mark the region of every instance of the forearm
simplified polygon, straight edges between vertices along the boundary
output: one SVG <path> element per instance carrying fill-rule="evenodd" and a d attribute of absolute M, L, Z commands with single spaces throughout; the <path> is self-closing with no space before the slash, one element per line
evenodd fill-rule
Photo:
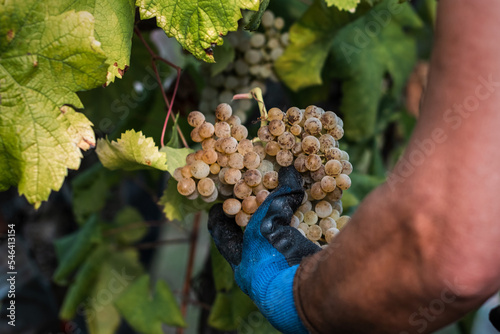
<path fill-rule="evenodd" d="M 386 184 L 379 188 L 364 201 L 349 224 L 330 247 L 303 262 L 295 279 L 295 297 L 299 312 L 309 326 L 322 333 L 417 333 L 429 332 L 454 320 L 478 305 L 500 287 L 498 240 L 500 236 L 500 226 L 497 222 L 500 212 L 496 203 L 500 187 L 498 172 L 500 168 L 500 84 L 484 84 L 489 81 L 500 82 L 500 45 L 497 41 L 500 30 L 500 2 L 493 0 L 476 1 L 440 0 L 435 49 L 431 64 L 430 79 L 420 119 L 408 149 Z"/>

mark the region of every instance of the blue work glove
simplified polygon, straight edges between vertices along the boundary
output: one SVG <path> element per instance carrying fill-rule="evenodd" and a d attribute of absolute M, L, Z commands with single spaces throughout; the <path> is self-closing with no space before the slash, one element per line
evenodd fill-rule
<path fill-rule="evenodd" d="M 274 327 L 284 333 L 308 333 L 298 315 L 293 296 L 293 283 L 295 274 L 302 259 L 321 250 L 321 248 L 308 240 L 296 229 L 289 225 L 293 214 L 301 204 L 304 194 L 301 175 L 292 167 L 281 168 L 279 172 L 279 186 L 267 198 L 253 215 L 244 233 L 232 218 L 227 217 L 223 212 L 222 205 L 215 205 L 210 211 L 208 227 L 210 232 L 219 251 L 230 264 L 235 274 L 235 280 L 244 293 L 250 296 L 262 313 Z"/>

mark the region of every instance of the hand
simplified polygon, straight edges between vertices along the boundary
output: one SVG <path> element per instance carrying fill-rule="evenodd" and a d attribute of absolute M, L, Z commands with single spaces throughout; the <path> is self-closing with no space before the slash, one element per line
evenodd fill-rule
<path fill-rule="evenodd" d="M 210 211 L 208 226 L 210 232 L 219 251 L 230 264 L 233 269 L 236 281 L 243 292 L 250 296 L 263 314 L 273 326 L 284 333 L 308 333 L 298 316 L 293 297 L 293 280 L 298 267 L 302 259 L 321 250 L 321 248 L 308 240 L 296 229 L 289 225 L 293 214 L 301 204 L 304 194 L 301 175 L 292 167 L 281 168 L 279 172 L 279 187 L 272 192 L 253 215 L 244 233 L 234 220 L 225 215 L 220 204 L 214 206 Z"/>

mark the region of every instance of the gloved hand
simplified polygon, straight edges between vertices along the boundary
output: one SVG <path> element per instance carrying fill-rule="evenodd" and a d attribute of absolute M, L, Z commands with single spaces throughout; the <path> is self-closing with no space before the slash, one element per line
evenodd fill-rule
<path fill-rule="evenodd" d="M 283 333 L 308 333 L 297 313 L 293 295 L 293 280 L 299 264 L 303 258 L 318 252 L 321 248 L 308 240 L 296 229 L 289 225 L 293 214 L 300 205 L 304 195 L 300 174 L 292 167 L 281 168 L 279 172 L 279 186 L 267 198 L 253 215 L 244 233 L 232 218 L 227 217 L 222 210 L 222 205 L 215 205 L 210 211 L 208 227 L 217 248 L 234 270 L 235 280 L 244 293 L 250 296 L 265 317 L 269 320 L 271 324 Z"/>

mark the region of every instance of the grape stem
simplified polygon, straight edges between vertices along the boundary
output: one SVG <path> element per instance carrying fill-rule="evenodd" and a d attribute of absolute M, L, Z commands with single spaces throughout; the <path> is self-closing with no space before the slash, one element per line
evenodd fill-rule
<path fill-rule="evenodd" d="M 267 121 L 267 117 L 268 119 L 267 111 L 264 102 L 261 88 L 257 87 L 255 87 L 249 93 L 237 94 L 233 96 L 233 100 L 246 99 L 253 99 L 257 101 L 258 102 L 261 118 L 261 127 L 266 126 L 268 122 Z"/>

